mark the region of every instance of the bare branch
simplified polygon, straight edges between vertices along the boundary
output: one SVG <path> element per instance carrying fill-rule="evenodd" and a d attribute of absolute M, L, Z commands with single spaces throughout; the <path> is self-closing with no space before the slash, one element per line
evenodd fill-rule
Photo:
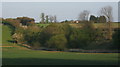
<path fill-rule="evenodd" d="M 84 12 L 81 12 L 78 19 L 82 21 L 88 20 L 88 17 L 90 12 L 86 10 L 82 11 Z"/>
<path fill-rule="evenodd" d="M 112 13 L 112 7 L 111 6 L 108 6 L 101 8 L 101 12 L 100 10 L 101 14 L 102 14 L 106 16 L 107 17 L 107 21 L 110 22 L 113 20 Z"/>

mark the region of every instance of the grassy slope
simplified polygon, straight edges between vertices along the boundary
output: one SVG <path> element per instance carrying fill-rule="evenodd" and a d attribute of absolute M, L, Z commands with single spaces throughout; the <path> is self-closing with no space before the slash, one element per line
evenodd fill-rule
<path fill-rule="evenodd" d="M 12 37 L 10 33 L 11 33 L 11 30 L 8 26 L 4 25 L 2 27 L 2 45 L 12 45 L 12 43 L 8 41 L 11 41 L 12 39 Z"/>
<path fill-rule="evenodd" d="M 28 64 L 33 65 L 40 65 L 38 64 L 42 65 L 41 64 L 45 65 L 49 64 L 47 65 L 62 64 L 70 64 L 68 65 L 81 64 L 85 65 L 88 64 L 99 64 L 99 65 L 103 64 L 107 65 L 111 64 L 109 65 L 117 64 L 118 58 L 118 53 L 104 54 L 92 54 L 82 53 L 62 52 L 56 52 L 42 51 L 38 51 L 27 49 L 23 47 L 17 46 L 19 47 L 3 47 L 2 60 L 3 58 L 3 65 L 27 65 L 25 64 L 30 65 Z M 13 43 L 9 43 L 5 40 L 9 40 L 9 39 L 11 40 L 10 32 L 8 27 L 4 26 L 2 27 L 4 28 L 3 31 L 4 29 L 3 34 L 4 32 L 3 36 L 4 38 L 3 37 L 4 42 L 2 43 L 11 44 Z"/>
<path fill-rule="evenodd" d="M 0 46 L 2 43 L 2 25 L 0 23 Z"/>

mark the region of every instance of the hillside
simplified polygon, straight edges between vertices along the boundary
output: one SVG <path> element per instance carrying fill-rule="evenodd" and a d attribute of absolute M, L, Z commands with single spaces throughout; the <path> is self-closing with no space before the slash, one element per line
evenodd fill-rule
<path fill-rule="evenodd" d="M 2 25 L 2 46 L 1 45 L 0 47 L 2 47 L 2 50 L 4 51 L 8 51 L 9 49 L 15 51 L 13 50 L 20 50 L 18 49 L 22 50 L 20 49 L 25 50 L 29 50 L 27 48 L 17 45 L 19 44 L 12 43 L 13 39 L 12 40 L 11 29 L 6 25 Z M 11 49 L 11 48 L 12 48 L 13 49 Z"/>
<path fill-rule="evenodd" d="M 11 44 L 13 43 L 9 42 L 13 40 L 11 34 L 11 29 L 6 25 L 2 25 L 2 45 L 13 45 Z"/>
<path fill-rule="evenodd" d="M 10 28 L 7 26 L 3 25 L 3 32 L 2 30 L 3 34 L 2 38 L 3 40 L 3 46 L 7 46 L 6 47 L 2 47 L 2 64 L 5 65 L 88 65 L 92 64 L 93 66 L 93 64 L 106 65 L 117 65 L 118 60 L 117 56 L 118 58 L 118 53 L 85 53 L 71 52 L 49 51 L 44 51 L 38 50 L 40 51 L 35 50 L 31 50 L 24 47 L 18 46 L 17 45 L 10 42 L 8 41 L 11 40 L 12 40 Z M 8 46 L 13 46 L 11 47 Z"/>

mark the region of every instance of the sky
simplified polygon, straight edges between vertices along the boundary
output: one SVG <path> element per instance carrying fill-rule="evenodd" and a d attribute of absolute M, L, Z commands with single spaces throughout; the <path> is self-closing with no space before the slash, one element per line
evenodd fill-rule
<path fill-rule="evenodd" d="M 45 15 L 54 15 L 52 16 L 56 15 L 57 16 L 57 20 L 60 21 L 67 20 L 65 19 L 70 20 L 77 20 L 79 15 L 83 10 L 87 10 L 90 11 L 90 14 L 97 16 L 101 15 L 100 14 L 99 12 L 101 8 L 107 6 L 111 6 L 113 9 L 113 21 L 116 21 L 114 22 L 118 21 L 118 3 L 116 2 L 2 2 L 2 17 L 5 18 L 13 18 L 26 16 L 24 17 L 30 17 L 35 19 L 35 21 L 40 21 L 40 15 L 41 13 L 45 13 Z"/>

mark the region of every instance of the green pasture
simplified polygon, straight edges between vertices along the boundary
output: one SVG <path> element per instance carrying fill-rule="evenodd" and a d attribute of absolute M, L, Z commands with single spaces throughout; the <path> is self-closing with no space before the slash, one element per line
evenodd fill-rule
<path fill-rule="evenodd" d="M 9 48 L 5 47 L 4 46 L 2 55 L 3 63 L 2 61 L 3 65 L 117 65 L 118 63 L 118 53 L 104 53 L 106 54 L 102 53 L 104 54 L 98 53 L 86 53 L 70 52 L 62 52 L 48 51 L 32 50 L 21 47 L 13 47 Z"/>
<path fill-rule="evenodd" d="M 10 41 L 14 40 L 12 39 L 11 30 L 8 26 L 4 25 L 2 25 L 2 45 L 12 45 L 12 43 Z"/>
<path fill-rule="evenodd" d="M 107 27 L 107 23 L 94 23 L 94 26 L 97 28 L 103 28 Z M 112 28 L 120 28 L 120 23 L 115 22 L 111 24 Z M 79 24 L 75 23 L 68 23 L 73 27 L 80 28 L 82 23 L 77 23 Z M 45 27 L 49 25 L 50 24 L 41 24 L 39 23 L 35 25 L 37 25 L 43 27 Z"/>
<path fill-rule="evenodd" d="M 35 24 L 41 27 L 45 27 L 49 25 L 50 24 Z"/>

